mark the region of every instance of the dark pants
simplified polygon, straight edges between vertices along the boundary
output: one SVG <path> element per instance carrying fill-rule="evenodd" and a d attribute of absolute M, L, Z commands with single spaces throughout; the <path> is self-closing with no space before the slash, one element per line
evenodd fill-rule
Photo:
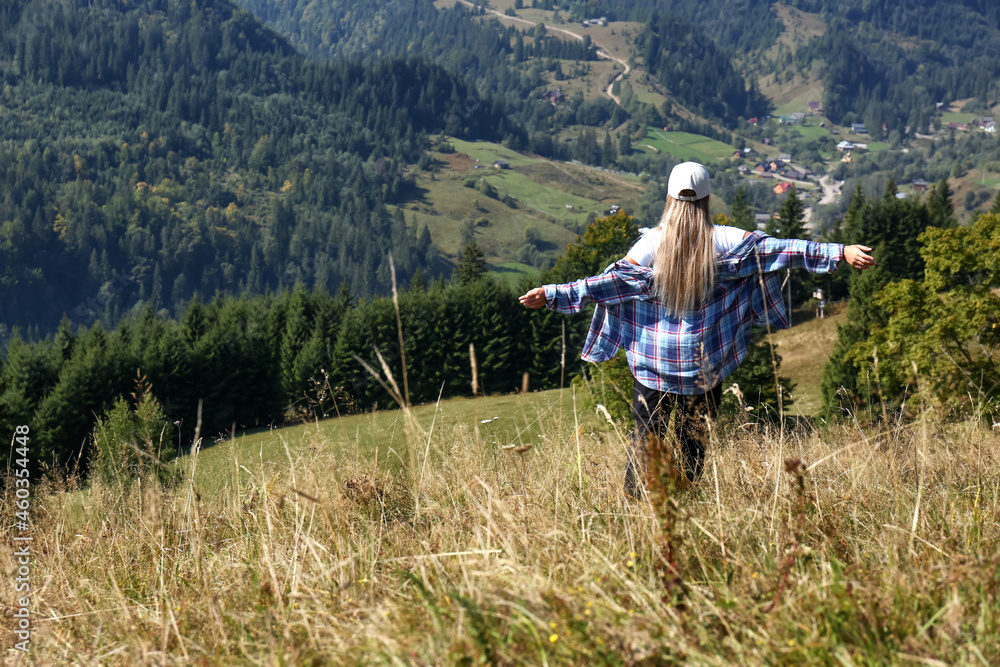
<path fill-rule="evenodd" d="M 650 434 L 661 439 L 666 439 L 671 412 L 677 410 L 674 429 L 684 474 L 691 483 L 699 479 L 704 463 L 706 447 L 709 440 L 711 422 L 716 416 L 722 393 L 721 384 L 700 395 L 684 395 L 661 392 L 649 388 L 634 380 L 632 409 L 635 422 L 635 438 L 626 464 L 625 493 L 636 498 L 641 495 L 641 481 L 644 477 L 648 455 L 647 445 Z"/>

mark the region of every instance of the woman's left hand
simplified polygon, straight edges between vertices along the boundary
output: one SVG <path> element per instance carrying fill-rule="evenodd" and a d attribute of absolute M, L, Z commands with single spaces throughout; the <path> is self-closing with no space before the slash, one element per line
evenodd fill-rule
<path fill-rule="evenodd" d="M 539 287 L 531 290 L 519 298 L 520 303 L 529 308 L 537 309 L 546 306 L 547 301 L 544 288 Z"/>

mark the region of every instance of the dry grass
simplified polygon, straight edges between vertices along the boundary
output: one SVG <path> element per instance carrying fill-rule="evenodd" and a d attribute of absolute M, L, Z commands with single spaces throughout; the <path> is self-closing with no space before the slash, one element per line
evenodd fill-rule
<path fill-rule="evenodd" d="M 825 319 L 813 318 L 789 328 L 774 331 L 770 337 L 776 345 L 776 351 L 781 357 L 780 374 L 792 379 L 795 385 L 792 392 L 794 401 L 789 410 L 791 414 L 809 416 L 819 413 L 824 405 L 821 388 L 823 369 L 836 343 L 838 334 L 837 326 L 847 322 L 847 304 L 831 303 L 827 306 Z"/>
<path fill-rule="evenodd" d="M 793 7 L 779 3 L 775 5 L 778 16 L 784 26 L 784 31 L 778 40 L 790 47 L 796 48 L 807 42 L 810 38 L 823 35 L 826 31 L 826 25 L 822 18 L 819 14 L 803 12 Z"/>
<path fill-rule="evenodd" d="M 229 480 L 246 480 L 208 496 L 191 487 L 134 489 L 128 497 L 112 497 L 104 490 L 37 493 L 34 502 L 34 633 L 28 660 L 37 664 L 403 664 L 426 665 L 473 664 L 997 664 L 1000 659 L 1000 526 L 1000 433 L 987 424 L 901 425 L 878 432 L 847 424 L 820 432 L 732 425 L 716 436 L 702 481 L 677 495 L 666 538 L 649 502 L 626 502 L 621 495 L 624 448 L 620 437 L 570 410 L 549 412 L 531 448 L 505 449 L 486 424 L 470 424 L 444 418 L 409 428 L 417 464 L 412 475 L 394 473 L 355 453 L 317 446 L 281 452 L 281 459 L 242 466 L 235 444 L 222 444 L 213 455 L 229 458 Z M 672 594 L 666 594 L 660 548 L 673 544 Z M 13 558 L 8 556 L 2 599 L 13 600 Z M 12 514 L 10 494 L 2 511 Z"/>

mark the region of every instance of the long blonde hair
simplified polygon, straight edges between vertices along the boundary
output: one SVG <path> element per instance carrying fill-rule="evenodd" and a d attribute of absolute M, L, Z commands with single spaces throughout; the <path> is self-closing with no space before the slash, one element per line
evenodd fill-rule
<path fill-rule="evenodd" d="M 693 201 L 682 201 L 669 196 L 660 222 L 661 238 L 653 261 L 654 283 L 657 297 L 671 315 L 677 316 L 700 307 L 710 296 L 714 286 L 716 270 L 716 261 L 714 245 L 714 232 L 709 213 L 709 196 Z"/>

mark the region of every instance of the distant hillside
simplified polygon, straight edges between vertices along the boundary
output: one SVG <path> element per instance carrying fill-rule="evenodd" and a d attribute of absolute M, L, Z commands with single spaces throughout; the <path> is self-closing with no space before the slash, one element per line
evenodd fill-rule
<path fill-rule="evenodd" d="M 487 5 L 516 16 L 523 6 L 533 19 L 556 25 L 604 15 L 615 21 L 639 21 L 646 28 L 634 37 L 631 48 L 638 72 L 647 71 L 660 91 L 680 107 L 663 106 L 661 119 L 647 117 L 642 120 L 655 124 L 689 111 L 731 130 L 736 128 L 738 119 L 765 115 L 771 108 L 759 88 L 768 76 L 790 82 L 818 70 L 827 117 L 836 123 L 860 122 L 904 134 L 925 131 L 935 103 L 973 99 L 970 109 L 986 110 L 996 102 L 1000 55 L 1000 5 L 990 0 L 948 0 L 932 3 L 899 3 L 892 0 L 791 0 L 782 4 L 769 0 L 677 0 L 659 5 L 633 0 L 599 0 L 558 6 L 548 1 L 495 0 Z M 521 113 L 525 96 L 540 82 L 519 79 L 529 68 L 519 67 L 512 28 L 471 21 L 475 13 L 456 7 L 435 11 L 430 0 L 409 3 L 336 1 L 287 3 L 274 0 L 242 0 L 243 5 L 253 10 L 302 51 L 316 57 L 421 53 L 506 95 L 509 113 Z M 784 37 L 789 28 L 780 16 L 790 8 L 816 16 L 826 26 L 821 34 L 804 35 L 792 45 Z M 522 117 L 523 124 L 539 131 L 542 125 Z"/>
<path fill-rule="evenodd" d="M 388 250 L 403 281 L 419 267 L 433 274 L 442 270 L 427 231 L 409 227 L 385 206 L 409 197 L 411 165 L 421 162 L 429 131 L 485 141 L 526 137 L 492 97 L 479 95 L 467 82 L 426 61 L 380 60 L 326 64 L 309 62 L 253 16 L 223 0 L 153 0 L 126 6 L 111 0 L 84 3 L 6 2 L 0 12 L 0 71 L 5 85 L 0 114 L 0 326 L 54 328 L 63 313 L 79 324 L 116 322 L 121 314 L 144 303 L 171 310 L 199 293 L 262 291 L 304 284 L 331 291 L 346 283 L 360 296 L 386 292 L 389 285 Z"/>

